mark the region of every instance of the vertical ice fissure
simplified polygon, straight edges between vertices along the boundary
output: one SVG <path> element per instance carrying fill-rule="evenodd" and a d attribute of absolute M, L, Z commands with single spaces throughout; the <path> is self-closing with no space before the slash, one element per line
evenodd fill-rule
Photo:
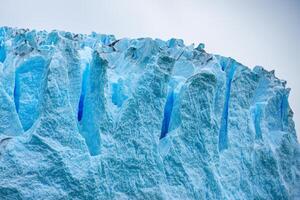
<path fill-rule="evenodd" d="M 101 150 L 100 139 L 100 122 L 101 122 L 104 110 L 104 101 L 103 103 L 104 95 L 105 75 L 106 71 L 107 61 L 100 57 L 99 53 L 94 50 L 91 62 L 87 63 L 82 75 L 82 89 L 81 94 L 82 98 L 81 103 L 79 99 L 78 119 L 80 123 L 78 123 L 80 133 L 85 140 L 85 142 L 91 156 L 95 156 L 99 155 Z"/>
<path fill-rule="evenodd" d="M 225 99 L 223 111 L 221 121 L 221 125 L 219 135 L 219 150 L 221 151 L 228 148 L 228 123 L 229 105 L 231 89 L 231 85 L 233 77 L 235 72 L 236 66 L 233 64 L 230 68 L 229 74 L 227 76 L 226 84 Z"/>
<path fill-rule="evenodd" d="M 174 100 L 174 92 L 172 89 L 168 94 L 166 103 L 164 109 L 164 115 L 162 125 L 160 139 L 164 138 L 167 135 L 169 128 L 170 121 L 173 108 Z"/>
<path fill-rule="evenodd" d="M 283 94 L 281 98 L 280 110 L 281 126 L 281 130 L 283 131 L 284 129 L 285 121 L 287 117 L 287 111 L 288 103 L 287 98 L 285 94 Z"/>
<path fill-rule="evenodd" d="M 89 74 L 89 66 L 87 65 L 83 73 L 82 78 L 82 84 L 81 93 L 78 106 L 78 113 L 77 117 L 78 121 L 81 121 L 82 120 L 83 112 L 84 102 L 86 94 L 87 84 L 87 82 Z"/>
<path fill-rule="evenodd" d="M 15 68 L 15 72 L 13 94 L 13 99 L 15 108 L 24 131 L 26 131 L 30 129 L 40 114 L 40 103 L 43 96 L 42 90 L 46 72 L 47 66 L 48 63 L 40 56 L 36 56 L 29 58 Z"/>
<path fill-rule="evenodd" d="M 20 93 L 20 86 L 19 79 L 17 71 L 15 75 L 15 79 L 14 94 L 14 100 L 15 106 L 17 113 L 19 113 L 19 109 Z"/>
<path fill-rule="evenodd" d="M 256 133 L 255 137 L 256 139 L 260 139 L 262 138 L 261 125 L 260 126 L 261 121 L 262 109 L 260 104 L 256 104 L 255 106 L 254 119 L 255 135 Z"/>
<path fill-rule="evenodd" d="M 6 55 L 5 46 L 0 44 L 0 62 L 4 63 L 3 62 L 5 61 L 6 57 Z"/>

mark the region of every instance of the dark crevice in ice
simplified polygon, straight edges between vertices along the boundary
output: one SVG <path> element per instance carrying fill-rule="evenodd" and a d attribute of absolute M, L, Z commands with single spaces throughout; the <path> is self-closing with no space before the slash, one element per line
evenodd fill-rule
<path fill-rule="evenodd" d="M 228 121 L 229 107 L 230 95 L 231 89 L 231 85 L 234 74 L 236 67 L 234 63 L 233 64 L 230 68 L 229 74 L 227 76 L 226 84 L 225 99 L 223 111 L 221 121 L 221 125 L 219 135 L 219 150 L 221 151 L 228 148 Z"/>
<path fill-rule="evenodd" d="M 14 102 L 17 113 L 19 113 L 19 109 L 20 95 L 20 86 L 19 79 L 17 71 L 15 75 L 15 79 L 14 94 Z"/>
<path fill-rule="evenodd" d="M 6 57 L 6 55 L 5 46 L 0 44 L 0 62 L 4 63 L 3 62 L 5 61 Z"/>
<path fill-rule="evenodd" d="M 282 132 L 284 130 L 284 126 L 286 122 L 287 118 L 288 102 L 287 97 L 284 93 L 281 98 L 280 111 L 281 124 L 281 128 Z"/>
<path fill-rule="evenodd" d="M 78 106 L 78 113 L 77 117 L 78 121 L 81 121 L 83 116 L 84 101 L 85 99 L 87 87 L 87 82 L 89 74 L 89 66 L 86 66 L 86 67 L 83 73 L 82 80 L 82 84 L 81 93 Z"/>
<path fill-rule="evenodd" d="M 261 125 L 260 125 L 262 114 L 262 109 L 260 104 L 256 104 L 255 106 L 254 117 L 254 124 L 255 130 L 256 136 L 255 134 L 256 139 L 260 139 L 262 138 Z"/>
<path fill-rule="evenodd" d="M 45 71 L 48 63 L 40 56 L 30 58 L 26 61 L 16 68 L 15 73 L 13 96 L 14 105 L 20 121 L 22 125 L 24 132 L 30 129 L 38 117 L 40 113 L 40 102 L 42 98 L 42 92 L 41 92 L 46 71 Z"/>
<path fill-rule="evenodd" d="M 168 94 L 167 100 L 164 109 L 164 115 L 162 125 L 160 139 L 164 138 L 167 134 L 169 130 L 169 125 L 173 108 L 174 100 L 174 92 L 172 89 Z"/>
<path fill-rule="evenodd" d="M 95 156 L 100 154 L 100 129 L 99 125 L 100 117 L 99 107 L 101 106 L 100 99 L 101 95 L 100 90 L 101 78 L 102 80 L 101 67 L 98 58 L 93 55 L 93 59 L 91 63 L 87 63 L 82 73 L 81 86 L 81 91 L 80 98 L 78 104 L 78 111 L 77 115 L 79 131 L 85 141 L 88 150 L 91 156 Z"/>
<path fill-rule="evenodd" d="M 78 121 L 81 121 L 83 113 L 83 107 L 85 95 L 81 94 L 79 102 L 78 111 L 78 116 L 77 117 Z"/>

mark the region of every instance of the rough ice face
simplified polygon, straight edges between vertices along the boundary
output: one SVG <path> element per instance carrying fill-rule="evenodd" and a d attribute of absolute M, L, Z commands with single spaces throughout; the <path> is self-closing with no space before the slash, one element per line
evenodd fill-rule
<path fill-rule="evenodd" d="M 289 89 L 285 88 L 285 82 L 275 77 L 273 72 L 269 72 L 258 66 L 251 70 L 231 58 L 205 53 L 203 43 L 197 47 L 184 45 L 182 40 L 172 39 L 166 42 L 158 39 L 154 40 L 148 38 L 115 40 L 114 36 L 96 34 L 86 35 L 57 31 L 51 33 L 1 27 L 0 33 L 0 199 L 296 199 L 300 198 L 300 153 L 292 118 L 293 113 L 288 104 Z"/>

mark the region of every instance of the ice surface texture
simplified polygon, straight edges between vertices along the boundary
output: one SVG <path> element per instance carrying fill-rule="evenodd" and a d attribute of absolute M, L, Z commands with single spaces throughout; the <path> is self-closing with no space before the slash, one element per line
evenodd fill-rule
<path fill-rule="evenodd" d="M 185 46 L 182 40 L 172 39 L 168 41 L 146 38 L 116 40 L 114 36 L 93 33 L 89 35 L 77 34 L 59 31 L 46 32 L 1 27 L 0 32 L 0 199 L 52 200 L 63 199 L 225 199 L 300 199 L 300 153 L 292 118 L 293 113 L 288 104 L 289 89 L 285 87 L 285 82 L 275 77 L 273 71 L 269 72 L 258 66 L 251 70 L 231 58 L 206 53 L 202 43 L 195 49 L 193 45 Z"/>

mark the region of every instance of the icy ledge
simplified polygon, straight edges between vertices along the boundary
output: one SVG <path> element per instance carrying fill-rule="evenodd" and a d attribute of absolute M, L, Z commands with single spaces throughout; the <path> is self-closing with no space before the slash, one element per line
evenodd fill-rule
<path fill-rule="evenodd" d="M 251 70 L 233 59 L 206 53 L 202 43 L 195 49 L 193 45 L 185 46 L 182 40 L 172 39 L 168 41 L 146 38 L 117 40 L 114 36 L 97 34 L 85 35 L 59 31 L 46 32 L 2 27 L 0 31 L 0 199 L 171 199 L 277 199 L 300 199 L 300 153 L 292 118 L 293 114 L 288 102 L 289 89 L 285 87 L 285 82 L 275 77 L 273 72 L 268 72 L 259 66 Z"/>

